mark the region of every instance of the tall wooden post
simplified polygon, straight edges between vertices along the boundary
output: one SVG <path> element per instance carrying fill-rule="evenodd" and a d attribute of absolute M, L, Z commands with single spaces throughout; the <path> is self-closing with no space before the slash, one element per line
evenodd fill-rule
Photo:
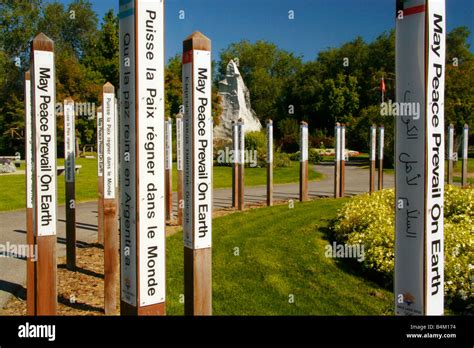
<path fill-rule="evenodd" d="M 104 241 L 103 223 L 104 217 L 103 186 L 104 188 L 103 171 L 104 164 L 103 157 L 103 117 L 102 106 L 97 108 L 97 148 L 98 182 L 98 243 L 103 245 Z M 101 95 L 100 100 L 103 99 Z"/>
<path fill-rule="evenodd" d="M 375 184 L 376 162 L 376 126 L 372 125 L 370 129 L 370 167 L 369 188 L 369 192 L 371 193 L 375 191 Z"/>
<path fill-rule="evenodd" d="M 378 164 L 378 190 L 382 190 L 383 188 L 383 168 L 384 148 L 384 126 L 380 126 L 382 127 L 379 127 L 379 143 Z"/>
<path fill-rule="evenodd" d="M 301 203 L 308 200 L 308 127 L 307 122 L 301 121 L 300 128 L 300 185 L 299 194 Z"/>
<path fill-rule="evenodd" d="M 169 117 L 165 122 L 165 176 L 165 194 L 166 216 L 166 221 L 170 222 L 172 219 L 172 205 L 173 201 L 172 196 L 173 192 L 172 191 L 172 121 Z"/>
<path fill-rule="evenodd" d="M 270 118 L 267 122 L 267 206 L 273 206 L 273 122 Z"/>
<path fill-rule="evenodd" d="M 185 296 L 185 315 L 212 315 L 212 177 L 213 159 L 212 152 L 213 142 L 212 103 L 211 90 L 212 86 L 211 69 L 211 41 L 200 32 L 195 32 L 183 41 L 183 100 L 185 113 L 183 118 L 184 126 L 184 172 L 185 194 L 184 239 L 184 274 Z"/>
<path fill-rule="evenodd" d="M 340 177 L 341 169 L 340 165 L 341 157 L 340 159 L 341 150 L 340 152 L 341 146 L 340 138 L 341 134 L 341 128 L 339 123 L 336 123 L 335 130 L 335 143 L 334 147 L 335 155 L 335 165 L 334 186 L 334 198 L 339 198 L 340 196 L 340 182 L 341 184 Z"/>
<path fill-rule="evenodd" d="M 103 189 L 104 215 L 103 225 L 104 235 L 104 307 L 106 315 L 113 315 L 117 313 L 117 286 L 119 271 L 118 266 L 119 258 L 118 251 L 119 247 L 117 217 L 116 178 L 116 128 L 115 105 L 115 89 L 113 85 L 107 82 L 103 87 L 102 100 L 103 122 L 103 156 L 104 160 L 103 175 L 104 188 Z"/>
<path fill-rule="evenodd" d="M 448 156 L 447 154 L 448 159 L 447 176 L 447 180 L 448 184 L 452 185 L 453 183 L 454 158 L 454 128 L 453 124 L 450 124 L 448 128 Z"/>
<path fill-rule="evenodd" d="M 182 225 L 183 221 L 183 210 L 184 206 L 183 193 L 184 184 L 183 179 L 183 122 L 182 115 L 180 112 L 176 117 L 176 143 L 177 165 L 177 169 L 178 181 L 177 185 L 178 190 L 177 195 L 177 209 L 178 225 Z"/>
<path fill-rule="evenodd" d="M 232 154 L 232 207 L 237 209 L 238 205 L 238 155 L 239 151 L 238 144 L 239 143 L 238 138 L 238 126 L 236 121 L 232 121 L 232 147 L 233 145 Z"/>
<path fill-rule="evenodd" d="M 148 1 L 131 0 L 121 2 L 119 19 L 120 67 L 120 149 L 121 153 L 120 184 L 121 203 L 120 208 L 121 268 L 121 315 L 165 315 L 165 172 L 164 129 L 164 0 Z"/>
<path fill-rule="evenodd" d="M 56 161 L 56 127 L 55 104 L 55 77 L 54 54 L 54 42 L 42 33 L 39 33 L 32 42 L 31 51 L 32 94 L 33 117 L 34 187 L 34 229 L 36 237 L 37 247 L 36 275 L 37 315 L 55 315 L 57 308 L 57 270 L 56 249 L 57 217 L 57 184 Z"/>
<path fill-rule="evenodd" d="M 238 209 L 243 210 L 245 206 L 244 184 L 245 158 L 245 138 L 244 123 L 242 119 L 239 119 L 237 123 L 238 152 L 237 159 L 238 170 L 237 174 L 238 178 L 237 182 L 238 192 Z"/>
<path fill-rule="evenodd" d="M 444 0 L 432 0 L 412 2 L 398 0 L 397 4 L 396 21 L 396 103 L 409 101 L 419 105 L 420 113 L 401 117 L 395 117 L 395 250 L 394 303 L 395 315 L 442 315 L 444 304 L 444 235 L 443 216 L 445 151 L 444 142 L 444 95 L 446 18 Z M 398 15 L 403 12 L 403 19 Z"/>
<path fill-rule="evenodd" d="M 35 252 L 36 244 L 33 226 L 34 200 L 33 199 L 33 178 L 34 174 L 33 149 L 33 121 L 32 110 L 30 70 L 25 73 L 25 149 L 26 197 L 26 222 L 28 253 L 26 261 L 27 267 L 27 315 L 36 315 L 36 284 L 35 286 L 36 272 L 35 261 L 36 257 Z"/>
<path fill-rule="evenodd" d="M 75 193 L 75 119 L 74 102 L 71 98 L 67 98 L 64 102 L 64 132 L 65 184 L 66 230 L 66 265 L 69 270 L 75 270 L 76 266 L 76 217 L 75 206 L 76 202 Z"/>
<path fill-rule="evenodd" d="M 467 181 L 468 173 L 468 148 L 469 132 L 469 128 L 467 124 L 465 124 L 463 130 L 463 143 L 462 148 L 463 146 L 462 155 L 462 187 L 467 187 L 468 185 L 468 179 Z"/>
<path fill-rule="evenodd" d="M 341 152 L 340 157 L 341 161 L 340 168 L 341 172 L 340 177 L 341 182 L 340 187 L 340 196 L 341 198 L 345 196 L 345 146 L 346 142 L 345 141 L 345 137 L 346 131 L 345 133 L 346 128 L 344 124 L 342 124 L 341 127 L 341 132 L 340 139 L 341 137 L 340 144 L 341 142 L 340 150 Z"/>

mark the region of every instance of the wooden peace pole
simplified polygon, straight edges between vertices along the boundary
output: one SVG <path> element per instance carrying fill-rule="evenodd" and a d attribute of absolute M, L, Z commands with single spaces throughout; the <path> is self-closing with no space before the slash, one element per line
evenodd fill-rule
<path fill-rule="evenodd" d="M 71 270 L 75 270 L 76 266 L 76 218 L 75 205 L 76 201 L 75 186 L 75 121 L 74 102 L 72 98 L 68 98 L 64 100 L 64 134 L 65 178 L 66 226 L 66 259 L 67 269 Z"/>
<path fill-rule="evenodd" d="M 273 206 L 273 122 L 270 118 L 267 122 L 267 206 Z"/>
<path fill-rule="evenodd" d="M 103 117 L 102 106 L 97 108 L 97 146 L 98 180 L 98 243 L 103 245 L 104 241 L 103 223 L 104 217 L 104 213 L 103 190 L 104 186 L 103 173 L 104 164 L 103 159 Z M 98 99 L 101 100 L 102 96 Z"/>
<path fill-rule="evenodd" d="M 165 122 L 165 183 L 166 221 L 171 221 L 172 217 L 172 206 L 173 202 L 172 195 L 173 195 L 172 188 L 172 121 L 169 117 Z"/>
<path fill-rule="evenodd" d="M 57 262 L 56 258 L 57 204 L 56 141 L 55 88 L 54 42 L 41 32 L 33 39 L 31 47 L 31 67 L 33 117 L 34 189 L 34 229 L 37 243 L 36 280 L 36 315 L 55 315 L 57 308 Z"/>
<path fill-rule="evenodd" d="M 340 177 L 341 182 L 340 187 L 340 196 L 341 198 L 345 196 L 345 143 L 346 145 L 345 139 L 346 131 L 345 133 L 346 128 L 344 124 L 341 125 L 340 142 L 341 146 L 340 147 L 340 153 L 341 151 L 340 158 L 340 168 L 341 172 Z"/>
<path fill-rule="evenodd" d="M 463 128 L 463 136 L 462 165 L 462 187 L 467 187 L 468 185 L 467 179 L 468 175 L 468 146 L 469 128 L 467 124 L 465 124 Z"/>
<path fill-rule="evenodd" d="M 102 93 L 103 131 L 103 184 L 103 208 L 104 218 L 103 222 L 104 240 L 104 303 L 105 315 L 115 315 L 117 312 L 117 286 L 119 271 L 118 266 L 119 258 L 118 251 L 119 247 L 117 217 L 116 178 L 116 129 L 115 106 L 115 89 L 113 85 L 108 82 L 103 86 Z"/>
<path fill-rule="evenodd" d="M 453 183 L 454 158 L 454 125 L 450 124 L 448 128 L 448 152 L 447 159 L 448 157 L 447 177 L 447 183 L 452 185 Z"/>
<path fill-rule="evenodd" d="M 382 190 L 383 188 L 383 168 L 384 148 L 384 126 L 380 126 L 382 127 L 379 127 L 379 154 L 378 161 L 379 159 L 378 166 L 378 190 Z"/>
<path fill-rule="evenodd" d="M 34 172 L 33 155 L 33 138 L 31 100 L 31 90 L 30 69 L 25 74 L 25 160 L 26 167 L 25 169 L 26 175 L 26 223 L 28 252 L 26 261 L 27 267 L 27 315 L 36 315 L 36 289 L 35 282 L 36 274 L 35 259 L 36 255 L 34 255 L 36 245 L 33 227 L 33 176 Z"/>
<path fill-rule="evenodd" d="M 184 209 L 183 192 L 184 185 L 183 178 L 183 121 L 181 113 L 176 116 L 176 145 L 177 163 L 177 167 L 178 181 L 177 186 L 178 190 L 177 195 L 177 211 L 178 225 L 182 225 L 183 221 L 183 207 Z"/>
<path fill-rule="evenodd" d="M 119 18 L 120 70 L 120 159 L 120 198 L 121 298 L 121 315 L 165 315 L 165 200 L 164 121 L 164 0 L 148 1 L 131 0 L 121 2 Z"/>
<path fill-rule="evenodd" d="M 245 160 L 245 138 L 244 123 L 242 119 L 239 119 L 237 123 L 238 150 L 238 165 L 237 163 L 238 169 L 237 175 L 238 177 L 237 181 L 238 193 L 238 210 L 244 210 L 245 204 L 244 186 Z"/>
<path fill-rule="evenodd" d="M 369 188 L 369 192 L 374 192 L 375 188 L 375 184 L 376 162 L 376 126 L 372 125 L 370 129 L 370 169 Z"/>
<path fill-rule="evenodd" d="M 301 202 L 308 200 L 308 125 L 305 121 L 301 121 L 300 128 L 300 181 L 299 194 L 299 198 Z"/>
<path fill-rule="evenodd" d="M 341 128 L 339 123 L 336 123 L 335 130 L 335 144 L 334 148 L 335 154 L 335 165 L 334 186 L 334 198 L 339 198 L 340 196 L 340 172 L 341 174 L 340 165 L 340 155 L 341 151 L 340 150 L 341 146 L 340 142 Z"/>
<path fill-rule="evenodd" d="M 185 113 L 183 118 L 184 126 L 184 171 L 185 193 L 184 240 L 184 274 L 185 296 L 185 315 L 212 315 L 212 171 L 213 161 L 212 154 L 213 138 L 211 96 L 212 81 L 211 76 L 211 44 L 209 39 L 199 32 L 195 32 L 183 41 L 183 100 Z"/>
<path fill-rule="evenodd" d="M 238 136 L 238 126 L 236 121 L 232 121 L 232 137 L 233 153 L 232 160 L 233 158 L 232 165 L 232 207 L 237 208 L 238 206 L 238 170 L 239 172 L 238 165 L 238 156 L 239 150 L 238 143 L 239 145 Z"/>

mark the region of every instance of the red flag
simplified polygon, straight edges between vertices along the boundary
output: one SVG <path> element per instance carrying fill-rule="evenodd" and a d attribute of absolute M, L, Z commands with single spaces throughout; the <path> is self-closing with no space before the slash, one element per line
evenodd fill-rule
<path fill-rule="evenodd" d="M 381 79 L 381 86 L 380 86 L 382 93 L 385 93 L 386 92 L 386 88 L 383 76 Z"/>

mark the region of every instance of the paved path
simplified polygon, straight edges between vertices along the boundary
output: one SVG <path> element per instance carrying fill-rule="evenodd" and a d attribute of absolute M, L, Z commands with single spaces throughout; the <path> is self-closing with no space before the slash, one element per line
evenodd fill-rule
<path fill-rule="evenodd" d="M 23 255 L 0 255 L 0 309 L 4 306 L 10 297 L 24 287 L 26 282 L 26 262 Z M 79 203 L 76 207 L 77 235 L 78 247 L 85 246 L 91 243 L 95 243 L 97 239 L 97 203 L 93 202 Z M 26 243 L 25 211 L 21 211 L 0 212 L 0 244 L 4 245 L 13 244 L 20 245 Z M 326 176 L 323 180 L 309 183 L 309 194 L 310 198 L 321 197 L 333 197 L 334 166 L 329 165 L 317 165 L 315 169 Z M 346 169 L 346 192 L 348 196 L 368 191 L 368 170 L 348 165 Z M 299 183 L 274 185 L 274 200 L 280 200 L 299 199 Z M 65 256 L 65 211 L 64 206 L 58 206 L 58 248 L 57 253 L 59 257 Z M 231 207 L 231 189 L 214 189 L 214 210 Z M 266 201 L 266 186 L 246 187 L 245 194 L 245 202 L 254 203 Z M 384 187 L 393 187 L 393 175 L 385 175 Z M 176 210 L 176 193 L 174 199 Z"/>

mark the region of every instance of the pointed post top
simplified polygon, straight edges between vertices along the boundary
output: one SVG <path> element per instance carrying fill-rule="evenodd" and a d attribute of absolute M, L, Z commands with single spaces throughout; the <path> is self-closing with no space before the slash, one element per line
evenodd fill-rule
<path fill-rule="evenodd" d="M 31 51 L 39 50 L 42 51 L 48 51 L 53 52 L 54 50 L 54 42 L 47 36 L 43 33 L 41 32 L 32 40 L 31 47 Z"/>
<path fill-rule="evenodd" d="M 106 82 L 103 86 L 103 93 L 113 93 L 115 92 L 115 88 L 114 87 L 110 82 Z"/>
<path fill-rule="evenodd" d="M 336 127 L 340 127 L 340 123 L 338 122 L 336 122 Z"/>
<path fill-rule="evenodd" d="M 267 122 L 269 124 L 273 124 L 273 123 L 272 119 L 268 119 Z"/>
<path fill-rule="evenodd" d="M 30 70 L 27 70 L 25 73 L 25 80 L 30 80 Z"/>
<path fill-rule="evenodd" d="M 74 102 L 74 101 L 71 97 L 67 97 L 66 99 L 65 97 L 64 104 L 73 104 Z"/>
<path fill-rule="evenodd" d="M 102 106 L 100 106 L 97 108 L 97 112 L 103 113 L 102 112 Z"/>
<path fill-rule="evenodd" d="M 307 126 L 308 125 L 307 122 L 303 121 L 300 122 L 301 126 Z"/>
<path fill-rule="evenodd" d="M 466 129 L 470 128 L 469 127 L 467 123 L 465 124 L 464 125 L 465 130 Z"/>
<path fill-rule="evenodd" d="M 197 50 L 210 51 L 211 49 L 211 42 L 209 38 L 208 38 L 200 32 L 199 31 L 195 31 L 183 41 L 183 52 L 185 52 L 193 50 Z"/>

